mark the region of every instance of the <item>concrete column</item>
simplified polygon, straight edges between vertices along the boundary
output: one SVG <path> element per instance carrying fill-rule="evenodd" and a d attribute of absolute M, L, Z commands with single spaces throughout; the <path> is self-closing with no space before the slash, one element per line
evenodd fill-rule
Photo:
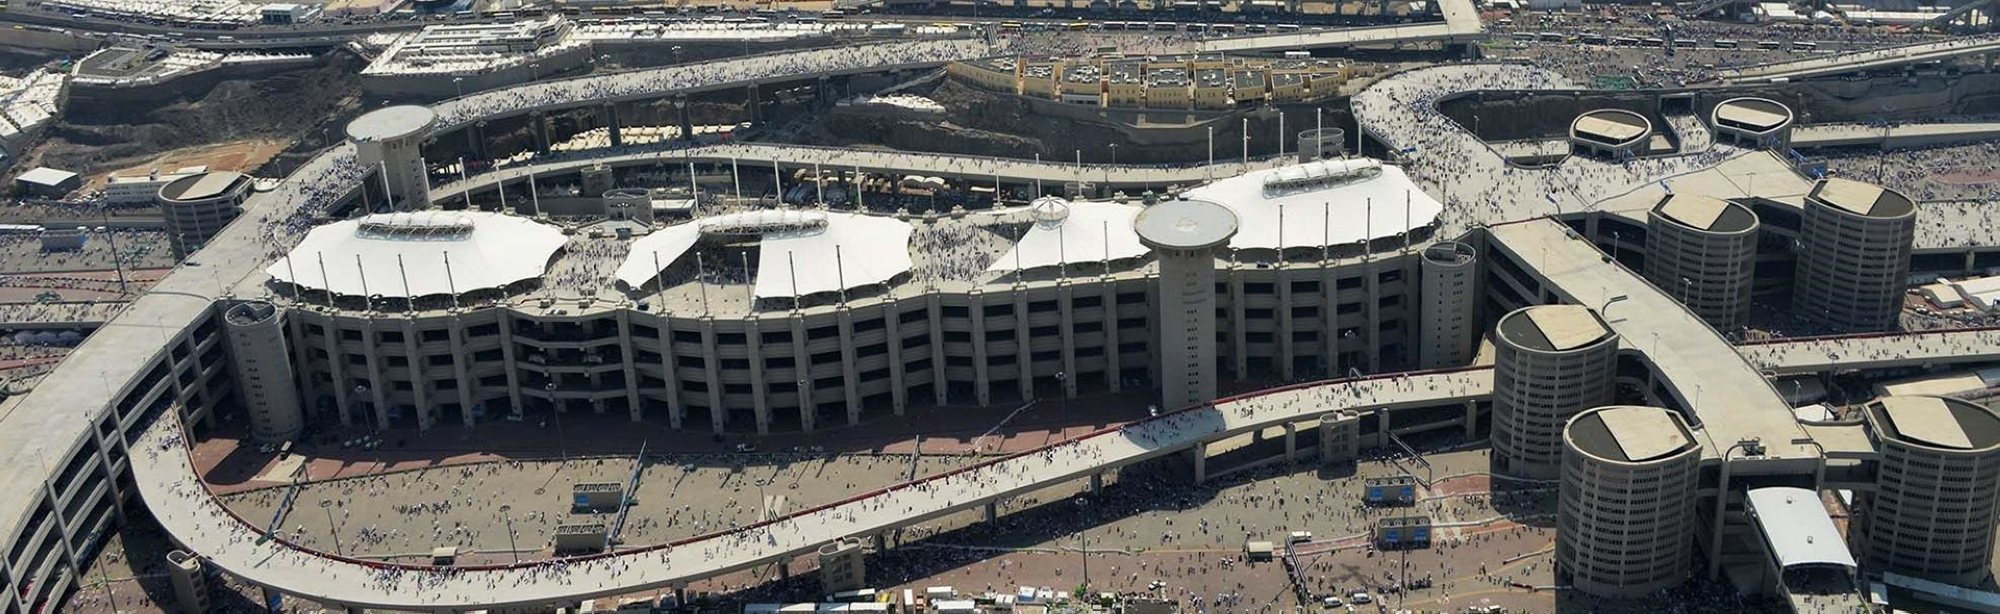
<path fill-rule="evenodd" d="M 1016 385 L 1020 400 L 1024 402 L 1035 398 L 1035 378 L 1030 339 L 1028 290 L 1020 287 L 1013 295 L 1014 332 L 1017 373 Z"/>
<path fill-rule="evenodd" d="M 900 333 L 902 309 L 900 302 L 892 298 L 877 305 L 884 320 L 884 329 L 889 361 L 891 401 L 894 415 L 899 416 L 905 415 L 909 399 L 906 381 L 906 372 L 902 349 L 903 340 Z"/>
<path fill-rule="evenodd" d="M 537 151 L 541 154 L 546 155 L 550 152 L 551 144 L 551 137 L 549 133 L 546 117 L 543 113 L 537 111 L 530 114 L 534 136 L 536 141 Z"/>
<path fill-rule="evenodd" d="M 857 349 L 854 338 L 851 309 L 844 304 L 837 307 L 837 329 L 839 334 L 844 396 L 846 406 L 847 424 L 851 426 L 860 424 L 862 416 L 861 382 L 857 365 Z"/>
<path fill-rule="evenodd" d="M 1232 262 L 1221 268 L 1229 273 L 1227 287 L 1230 297 L 1229 317 L 1231 322 L 1230 343 L 1232 350 L 1233 380 L 1242 381 L 1248 378 L 1248 362 L 1249 352 L 1247 342 L 1247 296 L 1244 290 L 1244 277 L 1248 274 L 1245 269 Z"/>
<path fill-rule="evenodd" d="M 631 319 L 634 310 L 620 309 L 616 321 L 618 326 L 619 346 L 622 353 L 622 372 L 625 382 L 625 394 L 628 404 L 628 418 L 634 422 L 642 422 L 644 416 L 640 390 L 640 376 L 637 370 L 637 348 L 633 342 Z"/>
<path fill-rule="evenodd" d="M 692 132 L 691 115 L 685 95 L 677 98 L 675 102 L 678 112 L 678 120 L 680 128 L 680 140 L 689 140 L 693 138 Z"/>
<path fill-rule="evenodd" d="M 790 566 L 791 560 L 788 556 L 785 558 L 781 558 L 774 564 L 777 566 L 781 580 L 789 580 L 791 576 Z"/>
<path fill-rule="evenodd" d="M 1205 441 L 1194 445 L 1191 451 L 1193 455 L 1193 461 L 1194 483 L 1198 485 L 1206 481 L 1206 452 L 1208 445 Z"/>
<path fill-rule="evenodd" d="M 490 159 L 486 132 L 487 122 L 482 120 L 467 129 L 468 141 L 468 147 L 474 158 L 484 161 Z"/>
<path fill-rule="evenodd" d="M 1090 475 L 1090 492 L 1093 494 L 1101 494 L 1103 487 L 1103 473 L 1094 473 Z"/>
<path fill-rule="evenodd" d="M 1122 392 L 1122 354 L 1120 350 L 1119 313 L 1116 284 L 1109 275 L 1100 276 L 1102 324 L 1106 365 L 1105 374 L 1106 384 L 1113 395 Z"/>
<path fill-rule="evenodd" d="M 364 322 L 362 330 L 365 364 L 370 382 L 369 386 L 373 401 L 376 424 L 383 428 L 387 428 L 389 424 L 387 391 L 383 390 L 389 386 L 382 372 L 382 358 L 376 348 L 374 324 L 375 320 L 371 319 Z"/>
<path fill-rule="evenodd" d="M 321 348 L 326 352 L 331 373 L 333 393 L 336 405 L 336 409 L 343 427 L 353 427 L 353 417 L 350 413 L 349 396 L 351 392 L 351 386 L 346 377 L 346 359 L 338 340 L 338 332 L 335 319 L 326 318 L 319 321 L 322 327 Z"/>
<path fill-rule="evenodd" d="M 459 324 L 458 317 L 454 316 L 452 325 L 448 329 L 448 338 L 453 358 L 453 370 L 457 385 L 463 425 L 468 427 L 477 424 L 472 410 L 474 405 L 478 403 L 476 382 L 470 375 L 470 362 L 474 360 L 472 351 L 466 349 L 467 341 L 464 335 L 466 327 Z"/>
<path fill-rule="evenodd" d="M 1066 378 L 1060 382 L 1062 389 L 1061 393 L 1067 398 L 1075 398 L 1079 373 L 1076 352 L 1075 316 L 1073 306 L 1075 287 L 1069 280 L 1065 279 L 1058 282 L 1056 297 L 1058 307 L 1059 329 L 1061 336 L 1060 363 Z"/>
<path fill-rule="evenodd" d="M 812 374 L 811 353 L 807 343 L 807 329 L 802 315 L 794 311 L 789 317 L 792 344 L 795 360 L 797 381 L 792 382 L 799 388 L 795 391 L 799 401 L 800 419 L 803 431 L 812 433 L 816 428 L 816 379 Z"/>
<path fill-rule="evenodd" d="M 1297 461 L 1296 425 L 1293 423 L 1287 423 L 1283 425 L 1284 431 L 1285 457 L 1288 463 Z"/>
<path fill-rule="evenodd" d="M 929 346 L 932 357 L 933 383 L 932 387 L 935 405 L 940 406 L 946 405 L 948 400 L 948 384 L 942 322 L 942 305 L 941 296 L 934 291 L 924 295 L 927 306 L 928 326 L 931 342 Z"/>
<path fill-rule="evenodd" d="M 968 292 L 967 311 L 971 324 L 971 336 L 974 353 L 975 389 L 976 405 L 987 406 L 991 403 L 990 381 L 984 312 L 983 293 L 980 289 L 975 287 Z M 936 343 L 942 347 L 942 336 Z"/>
<path fill-rule="evenodd" d="M 1292 296 L 1291 283 L 1293 270 L 1286 267 L 1286 263 L 1281 260 L 1277 265 L 1274 284 L 1277 300 L 1274 310 L 1275 322 L 1274 340 L 1277 346 L 1278 366 L 1282 377 L 1287 380 L 1295 379 L 1296 345 L 1292 336 L 1294 326 L 1291 314 Z"/>
<path fill-rule="evenodd" d="M 413 396 L 413 403 L 418 420 L 419 431 L 427 431 L 434 426 L 435 401 L 430 398 L 430 380 L 425 372 L 427 364 L 419 350 L 418 336 L 413 320 L 404 319 L 401 325 L 405 354 Z"/>
<path fill-rule="evenodd" d="M 757 432 L 761 435 L 768 434 L 772 413 L 768 389 L 765 381 L 763 355 L 761 344 L 761 320 L 758 315 L 753 313 L 746 317 L 745 341 L 747 350 L 754 409 L 757 423 Z M 716 354 L 710 353 L 710 361 L 720 361 Z"/>
<path fill-rule="evenodd" d="M 1477 432 L 1478 424 L 1478 405 L 1476 401 L 1468 400 L 1465 405 L 1464 423 L 1462 427 L 1462 435 L 1468 440 L 1474 438 Z"/>
<path fill-rule="evenodd" d="M 665 388 L 666 400 L 669 411 L 670 427 L 676 430 L 681 429 L 685 418 L 685 407 L 681 397 L 681 388 L 671 327 L 674 318 L 662 316 L 656 320 L 656 336 L 660 351 L 660 361 Z"/>
<path fill-rule="evenodd" d="M 1389 444 L 1389 436 L 1391 432 L 1391 422 L 1389 412 L 1385 409 L 1376 409 L 1375 413 L 1378 423 L 1377 446 L 1385 446 Z"/>
<path fill-rule="evenodd" d="M 982 506 L 984 521 L 990 523 L 996 519 L 997 515 L 997 501 L 990 501 Z"/>
<path fill-rule="evenodd" d="M 703 348 L 702 353 L 709 403 L 713 434 L 721 434 L 725 432 L 728 413 L 724 403 L 723 388 L 720 377 L 718 345 L 713 316 L 703 315 L 700 320 Z M 761 423 L 756 426 L 760 434 L 768 434 L 768 423 Z"/>
<path fill-rule="evenodd" d="M 761 121 L 760 97 L 757 85 L 751 85 L 746 87 L 746 97 L 747 101 L 746 108 L 750 121 L 754 122 Z"/>
<path fill-rule="evenodd" d="M 1370 265 L 1366 267 L 1364 282 L 1368 297 L 1363 309 L 1367 317 L 1367 326 L 1359 337 L 1366 342 L 1363 352 L 1368 364 L 1367 373 L 1380 373 L 1380 342 L 1379 335 L 1381 320 L 1380 304 L 1381 290 L 1379 260 L 1371 260 Z"/>
<path fill-rule="evenodd" d="M 873 535 L 874 545 L 875 550 L 879 552 L 888 550 L 888 537 L 886 532 L 881 533 L 877 533 Z"/>
<path fill-rule="evenodd" d="M 608 103 L 603 106 L 604 118 L 611 145 L 615 147 L 623 145 L 622 130 L 615 103 Z"/>
<path fill-rule="evenodd" d="M 365 609 L 358 606 L 345 606 L 344 611 L 348 614 L 365 614 Z"/>

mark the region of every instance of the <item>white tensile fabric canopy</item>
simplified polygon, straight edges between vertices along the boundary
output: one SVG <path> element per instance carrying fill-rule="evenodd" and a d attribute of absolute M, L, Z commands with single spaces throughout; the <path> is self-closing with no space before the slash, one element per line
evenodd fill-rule
<path fill-rule="evenodd" d="M 312 290 L 350 296 L 410 298 L 497 288 L 543 275 L 551 258 L 567 241 L 560 230 L 528 219 L 495 213 L 428 211 L 378 214 L 332 223 L 313 229 L 299 245 L 265 270 L 274 278 Z"/>

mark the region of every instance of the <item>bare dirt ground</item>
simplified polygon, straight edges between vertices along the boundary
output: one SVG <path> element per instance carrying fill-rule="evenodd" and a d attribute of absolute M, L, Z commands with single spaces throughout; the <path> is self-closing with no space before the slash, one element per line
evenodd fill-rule
<path fill-rule="evenodd" d="M 110 175 L 142 176 L 155 169 L 163 173 L 170 173 L 177 169 L 194 166 L 204 166 L 211 171 L 249 172 L 255 170 L 287 147 L 287 141 L 273 138 L 257 138 L 203 145 L 162 152 L 151 160 L 91 176 L 83 187 L 86 191 L 101 188 Z"/>

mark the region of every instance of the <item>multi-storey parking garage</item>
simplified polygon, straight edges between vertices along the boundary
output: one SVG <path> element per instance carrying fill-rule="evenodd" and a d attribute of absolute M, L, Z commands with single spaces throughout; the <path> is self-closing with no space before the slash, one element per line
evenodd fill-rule
<path fill-rule="evenodd" d="M 7 612 L 37 611 L 68 591 L 130 493 L 139 491 L 177 543 L 221 569 L 273 590 L 346 606 L 438 611 L 490 606 L 541 608 L 648 587 L 666 587 L 815 550 L 830 541 L 868 535 L 1137 460 L 1190 450 L 1199 477 L 1211 439 L 1335 416 L 1332 428 L 1379 443 L 1406 429 L 1479 428 L 1479 402 L 1497 387 L 1486 369 L 1385 377 L 1271 393 L 1266 404 L 1222 401 L 1106 433 L 1048 450 L 687 543 L 569 564 L 555 582 L 545 566 L 437 569 L 343 559 L 272 539 L 218 509 L 185 462 L 184 445 L 212 429 L 216 413 L 245 407 L 225 344 L 224 296 L 269 298 L 282 320 L 248 307 L 244 323 L 282 322 L 290 351 L 309 407 L 328 397 L 339 419 L 396 428 L 546 409 L 658 412 L 706 428 L 764 428 L 792 414 L 798 427 L 937 400 L 991 403 L 1047 385 L 1125 386 L 1125 373 L 1156 378 L 1152 344 L 1153 262 L 1109 228 L 1117 211 L 1075 202 L 1066 221 L 1002 240 L 978 274 L 950 279 L 919 276 L 933 256 L 912 248 L 910 272 L 883 274 L 849 266 L 831 219 L 755 240 L 693 236 L 698 274 L 715 253 L 757 261 L 731 283 L 626 283 L 615 250 L 588 248 L 589 233 L 546 241 L 547 259 L 521 277 L 459 267 L 476 243 L 409 238 L 478 235 L 480 222 L 435 215 L 370 221 L 369 240 L 409 241 L 345 261 L 298 252 L 307 220 L 348 208 L 378 170 L 356 163 L 354 146 L 341 144 L 313 159 L 277 189 L 251 198 L 262 220 L 234 224 L 97 334 L 28 396 L 9 400 L 0 442 L 5 457 Z M 1649 404 L 1678 414 L 1699 457 L 1692 538 L 1714 575 L 1780 557 L 1752 537 L 1745 494 L 1777 484 L 1864 490 L 1878 482 L 1867 461 L 1877 453 L 1857 425 L 1801 426 L 1761 374 L 1670 294 L 1601 259 L 1590 219 L 1582 232 L 1540 218 L 1627 193 L 1655 204 L 1650 185 L 1692 185 L 1739 163 L 1769 164 L 1769 155 L 1731 149 L 1628 166 L 1576 159 L 1550 169 L 1514 169 L 1420 102 L 1522 79 L 1557 86 L 1521 66 L 1451 66 L 1399 73 L 1355 97 L 1364 132 L 1395 148 L 1431 152 L 1404 163 L 1429 178 L 1445 158 L 1458 166 L 1439 201 L 1397 183 L 1401 168 L 1357 163 L 1251 172 L 1185 194 L 1233 208 L 1242 225 L 1217 268 L 1217 372 L 1233 377 L 1272 369 L 1291 377 L 1400 368 L 1411 363 L 1424 270 L 1413 249 L 1430 228 L 1464 242 L 1480 267 L 1475 314 L 1559 302 L 1598 310 L 1597 325 L 1614 338 L 1615 374 Z M 438 106 L 440 134 L 547 108 L 580 108 L 665 90 L 646 76 L 524 85 Z M 911 62 L 886 62 L 873 51 L 772 63 L 784 79 L 927 63 L 977 48 L 945 46 Z M 1236 164 L 1216 169 L 1113 168 L 1138 183 L 1193 183 L 1206 173 L 1238 174 Z M 1000 179 L 1021 182 L 1076 172 L 1066 166 L 990 160 Z M 1355 210 L 1327 193 L 1395 187 L 1361 200 L 1406 205 Z M 549 234 L 535 221 L 487 213 L 535 242 Z M 658 247 L 638 253 L 652 273 L 688 266 L 685 258 L 648 262 Z M 868 154 L 907 165 L 940 164 L 951 157 Z M 727 163 L 726 150 L 689 150 L 704 164 Z M 523 254 L 482 254 L 485 264 L 512 262 Z M 1756 182 L 1774 192 L 1789 184 L 1780 175 Z M 832 274 L 788 279 L 799 265 Z M 479 130 L 468 130 L 467 149 L 486 147 Z M 1823 471 L 1832 455 L 1861 462 Z M 741 85 L 702 76 L 695 87 Z M 395 268 L 364 256 L 403 256 Z M 1579 186 L 1551 196 L 1552 182 Z M 407 268 L 437 271 L 404 280 Z M 1920 247 L 1950 242 L 1922 235 Z M 696 69 L 663 71 L 693 79 Z"/>

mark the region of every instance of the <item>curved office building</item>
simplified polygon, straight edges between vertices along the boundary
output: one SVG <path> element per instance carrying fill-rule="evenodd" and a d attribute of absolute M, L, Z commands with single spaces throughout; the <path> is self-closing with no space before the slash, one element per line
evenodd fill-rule
<path fill-rule="evenodd" d="M 1521 308 L 1500 318 L 1495 336 L 1497 351 L 1494 379 L 1492 439 L 1495 472 L 1537 479 L 1554 479 L 1559 472 L 1562 450 L 1561 434 L 1567 421 L 1585 409 L 1611 403 L 1618 338 L 1593 310 L 1579 305 L 1546 305 Z"/>
<path fill-rule="evenodd" d="M 1648 255 L 1645 276 L 1652 285 L 1679 301 L 1709 325 L 1722 331 L 1747 324 L 1751 303 L 1759 219 L 1748 207 L 1711 197 L 1668 194 L 1649 213 Z"/>
<path fill-rule="evenodd" d="M 1794 279 L 1792 312 L 1823 325 L 1850 331 L 1888 330 L 1896 327 L 1907 282 L 1915 233 L 1915 204 L 1908 196 L 1878 186 L 1841 178 L 1820 179 L 1806 197 L 1800 231 L 1801 250 Z"/>
<path fill-rule="evenodd" d="M 1567 584 L 1590 595 L 1606 597 L 1635 597 L 1680 584 L 1689 575 L 1692 565 L 1695 498 L 1700 449 L 1683 418 L 1670 411 L 1656 407 L 1610 406 L 1588 410 L 1572 419 L 1564 430 L 1556 554 L 1558 584 Z"/>
<path fill-rule="evenodd" d="M 1996 516 L 1996 497 L 2000 497 L 2000 416 L 1980 405 L 1956 399 L 1918 396 L 1880 398 L 1864 407 L 1864 420 L 1880 456 L 1875 492 L 1867 497 L 1865 554 L 1870 566 L 1946 583 L 1968 585 L 1986 578 L 1993 552 Z"/>

